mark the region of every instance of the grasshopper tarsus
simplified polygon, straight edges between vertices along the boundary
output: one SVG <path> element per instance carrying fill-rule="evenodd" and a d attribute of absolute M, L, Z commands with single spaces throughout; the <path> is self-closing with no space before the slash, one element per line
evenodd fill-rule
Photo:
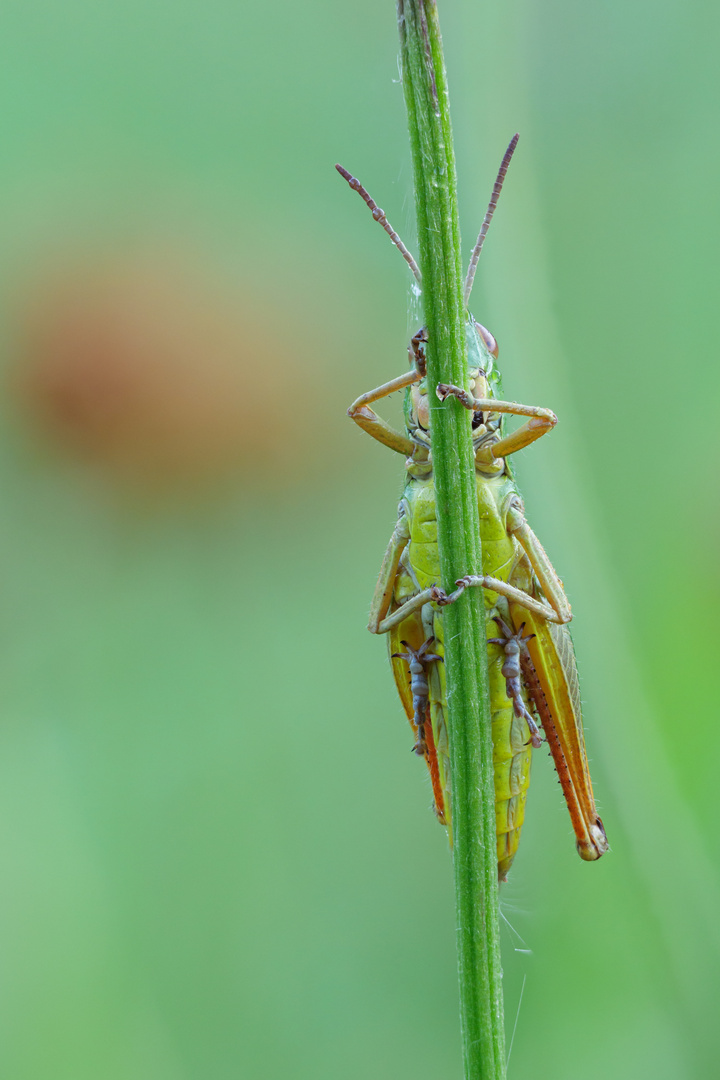
<path fill-rule="evenodd" d="M 423 326 L 411 339 L 408 351 L 410 355 L 411 363 L 414 363 L 417 371 L 423 378 L 426 374 L 426 353 L 425 346 L 428 340 L 427 329 Z"/>
<path fill-rule="evenodd" d="M 443 402 L 450 396 L 454 396 L 464 407 L 470 411 L 474 411 L 474 399 L 472 395 L 466 391 L 454 385 L 440 383 L 436 388 L 436 394 L 439 400 Z"/>

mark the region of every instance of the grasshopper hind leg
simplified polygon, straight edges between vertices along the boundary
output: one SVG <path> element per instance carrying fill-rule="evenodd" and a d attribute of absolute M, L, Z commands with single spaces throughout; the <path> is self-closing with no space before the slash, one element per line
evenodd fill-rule
<path fill-rule="evenodd" d="M 537 749 L 542 743 L 538 725 L 528 709 L 522 694 L 522 681 L 521 660 L 527 650 L 526 642 L 536 636 L 532 634 L 524 635 L 525 623 L 521 625 L 517 633 L 512 630 L 501 616 L 497 615 L 493 617 L 503 636 L 488 639 L 488 644 L 500 645 L 505 651 L 505 660 L 501 669 L 506 683 L 507 696 L 513 703 L 514 714 L 519 719 L 524 717 L 530 731 L 532 746 Z"/>
<path fill-rule="evenodd" d="M 433 662 L 441 662 L 443 657 L 428 651 L 435 640 L 434 636 L 430 636 L 423 643 L 416 651 L 405 641 L 400 642 L 407 650 L 403 653 L 392 653 L 390 657 L 404 660 L 408 664 L 411 680 L 411 690 L 414 714 L 413 721 L 416 731 L 416 739 L 413 751 L 420 756 L 428 757 L 428 745 L 426 737 L 426 726 L 429 721 L 429 705 L 428 666 Z"/>

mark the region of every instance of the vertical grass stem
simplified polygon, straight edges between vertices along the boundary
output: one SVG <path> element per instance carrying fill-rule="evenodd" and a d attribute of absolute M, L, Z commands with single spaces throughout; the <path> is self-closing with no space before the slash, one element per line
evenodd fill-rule
<path fill-rule="evenodd" d="M 447 85 L 436 3 L 431 0 L 397 0 L 403 80 L 412 153 L 425 324 L 428 331 L 427 362 L 432 431 L 432 449 L 438 513 L 438 539 L 443 587 L 450 592 L 459 576 L 479 572 L 482 564 L 470 414 L 453 398 L 441 404 L 431 389 L 441 382 L 467 386 L 467 352 L 455 166 Z M 462 1036 L 466 1080 L 503 1080 L 506 1074 L 500 951 L 493 770 L 484 607 L 481 590 L 471 589 L 444 611 L 449 733 L 452 780 L 453 851 L 457 915 L 457 942 Z"/>

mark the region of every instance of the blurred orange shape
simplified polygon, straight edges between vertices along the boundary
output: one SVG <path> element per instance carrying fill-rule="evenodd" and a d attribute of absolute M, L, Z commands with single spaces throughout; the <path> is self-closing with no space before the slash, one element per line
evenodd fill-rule
<path fill-rule="evenodd" d="M 141 255 L 58 261 L 25 288 L 17 310 L 18 344 L 13 380 L 22 398 L 53 443 L 140 484 L 156 485 L 203 481 L 230 472 L 271 484 L 293 477 L 293 462 L 302 458 L 303 426 L 303 380 L 293 380 L 293 406 L 287 401 L 286 347 L 275 324 L 277 309 L 272 298 L 231 289 L 170 252 L 163 257 Z"/>

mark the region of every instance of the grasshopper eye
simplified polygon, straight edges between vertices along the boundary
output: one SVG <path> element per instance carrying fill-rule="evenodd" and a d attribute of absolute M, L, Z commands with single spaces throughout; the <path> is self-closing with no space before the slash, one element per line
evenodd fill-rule
<path fill-rule="evenodd" d="M 476 328 L 490 354 L 497 359 L 499 350 L 497 342 L 493 335 L 483 326 L 477 322 L 475 323 Z"/>

